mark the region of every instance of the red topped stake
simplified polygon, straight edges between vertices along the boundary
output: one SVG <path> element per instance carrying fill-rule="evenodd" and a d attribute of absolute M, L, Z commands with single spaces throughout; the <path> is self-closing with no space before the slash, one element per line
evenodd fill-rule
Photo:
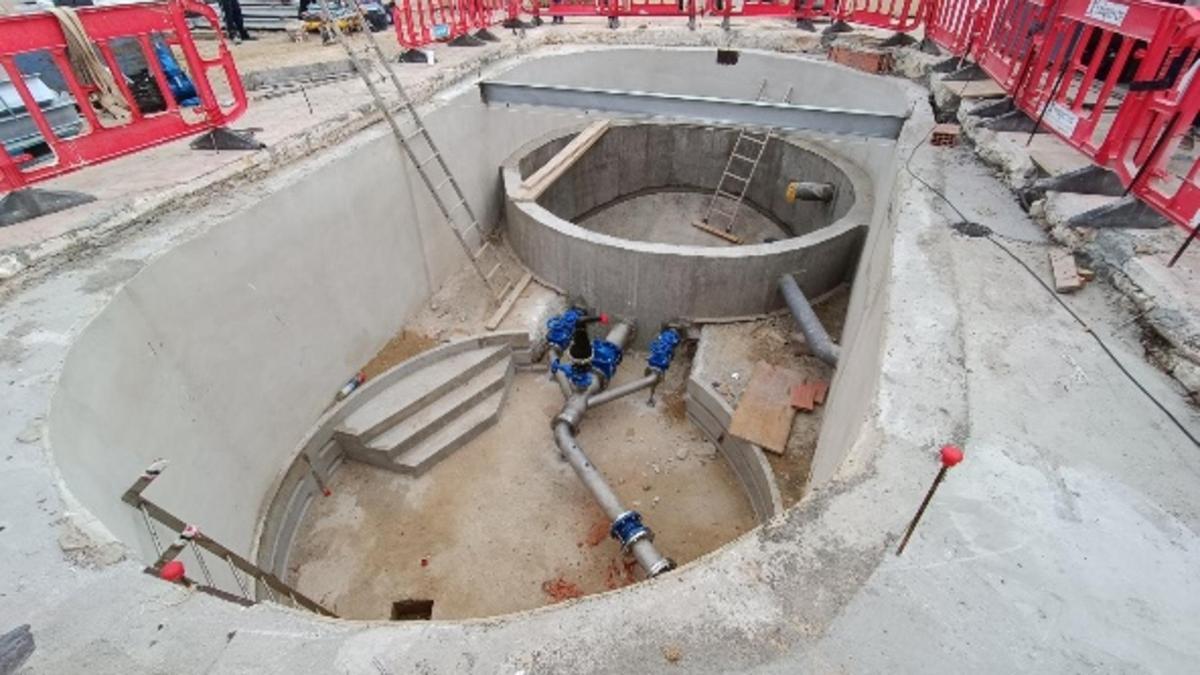
<path fill-rule="evenodd" d="M 933 495 L 948 470 L 962 461 L 964 457 L 963 451 L 955 445 L 947 445 L 942 447 L 940 453 L 942 465 L 918 510 L 909 524 L 898 548 L 896 553 L 897 557 L 902 553 Z"/>

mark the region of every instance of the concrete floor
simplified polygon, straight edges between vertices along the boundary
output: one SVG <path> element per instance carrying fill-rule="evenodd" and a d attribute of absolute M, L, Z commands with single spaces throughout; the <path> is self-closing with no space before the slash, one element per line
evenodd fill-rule
<path fill-rule="evenodd" d="M 546 590 L 556 581 L 558 594 L 591 594 L 626 586 L 641 577 L 607 533 L 609 523 L 555 447 L 548 422 L 563 404 L 559 388 L 540 373 L 517 375 L 499 423 L 416 479 L 351 462 L 339 469 L 330 484 L 334 496 L 317 500 L 304 517 L 289 563 L 291 578 L 300 590 L 349 619 L 387 619 L 394 600 L 433 599 L 433 619 L 484 617 L 544 606 L 556 600 Z M 639 510 L 656 535 L 657 546 L 682 565 L 750 530 L 756 523 L 747 498 L 728 465 L 683 415 L 681 393 L 687 362 L 679 362 L 650 409 L 642 393 L 589 412 L 578 440 L 629 507 Z M 644 355 L 630 353 L 617 382 L 638 377 Z"/>
<path fill-rule="evenodd" d="M 711 194 L 691 191 L 663 191 L 633 197 L 594 212 L 576 223 L 582 227 L 601 233 L 632 240 L 683 245 L 710 246 L 733 246 L 731 242 L 698 229 L 691 224 L 702 219 L 707 211 Z M 766 238 L 781 239 L 791 236 L 768 217 L 748 205 L 742 205 L 732 231 L 747 244 L 762 243 Z"/>

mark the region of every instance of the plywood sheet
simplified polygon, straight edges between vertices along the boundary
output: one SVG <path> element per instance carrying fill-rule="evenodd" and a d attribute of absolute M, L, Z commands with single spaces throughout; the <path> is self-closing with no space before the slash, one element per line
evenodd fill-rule
<path fill-rule="evenodd" d="M 784 454 L 795 413 L 791 403 L 791 388 L 802 381 L 801 375 L 786 368 L 775 367 L 761 361 L 756 363 L 746 389 L 743 393 L 734 412 L 729 429 L 729 434 L 779 454 Z"/>

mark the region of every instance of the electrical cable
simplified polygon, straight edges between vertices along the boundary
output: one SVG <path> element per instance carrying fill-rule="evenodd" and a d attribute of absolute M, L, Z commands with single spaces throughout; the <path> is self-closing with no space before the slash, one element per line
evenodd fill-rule
<path fill-rule="evenodd" d="M 1041 276 L 999 239 L 1003 237 L 988 228 L 985 238 L 1023 268 L 1093 339 L 1101 349 L 1133 385 L 1140 391 L 1196 446 L 1200 448 L 1200 440 L 1156 397 L 1131 373 L 1106 343 L 1060 296 Z M 930 138 L 933 132 L 932 127 L 910 153 L 904 164 L 905 171 L 944 202 L 966 223 L 976 222 L 969 219 L 948 196 L 919 175 L 911 167 L 911 163 L 917 152 Z"/>

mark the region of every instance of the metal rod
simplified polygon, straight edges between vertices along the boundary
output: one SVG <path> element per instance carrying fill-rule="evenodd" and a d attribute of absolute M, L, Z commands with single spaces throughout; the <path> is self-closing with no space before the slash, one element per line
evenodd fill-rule
<path fill-rule="evenodd" d="M 949 467 L 942 466 L 925 496 L 918 510 L 909 524 L 896 553 L 897 557 L 902 554 L 914 530 L 930 502 L 932 497 L 938 486 L 943 479 Z"/>
<path fill-rule="evenodd" d="M 1049 108 L 1052 104 L 1065 78 L 1066 73 L 1070 66 L 1071 55 L 1075 48 L 1084 24 L 1077 24 L 1070 40 L 1062 56 L 1062 66 L 1059 71 L 1055 82 L 1045 104 L 1042 108 L 1027 141 L 1026 146 L 1030 145 L 1042 123 Z M 1014 89 L 1013 99 L 1015 104 L 1018 94 L 1018 90 Z"/>
<path fill-rule="evenodd" d="M 1178 260 L 1190 245 L 1200 232 L 1200 225 L 1196 225 L 1191 231 L 1189 235 L 1171 258 L 1167 266 L 1168 268 L 1173 267 Z"/>

